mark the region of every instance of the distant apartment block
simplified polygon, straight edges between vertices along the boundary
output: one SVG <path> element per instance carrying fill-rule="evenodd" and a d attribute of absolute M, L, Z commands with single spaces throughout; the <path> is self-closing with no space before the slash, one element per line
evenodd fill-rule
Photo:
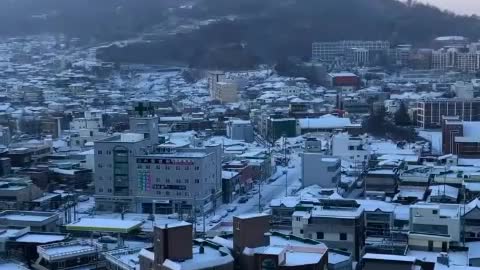
<path fill-rule="evenodd" d="M 467 121 L 480 121 L 480 99 L 472 99 L 468 100 L 462 99 L 437 99 L 433 100 L 424 100 L 416 102 L 416 107 L 417 117 L 416 121 L 418 126 L 422 128 L 437 128 L 441 126 L 442 122 L 442 116 L 458 116 L 460 120 Z"/>
<path fill-rule="evenodd" d="M 332 62 L 338 59 L 343 58 L 347 56 L 349 52 L 354 51 L 353 57 L 354 56 L 357 62 L 365 61 L 365 58 L 369 56 L 367 51 L 379 50 L 383 50 L 387 51 L 390 47 L 390 43 L 387 41 L 339 41 L 337 42 L 316 42 L 312 44 L 312 61 L 323 62 Z"/>
<path fill-rule="evenodd" d="M 432 67 L 435 69 L 446 70 L 453 69 L 465 72 L 475 72 L 480 70 L 480 50 L 476 47 L 471 47 L 470 49 L 462 48 L 463 49 L 455 48 L 444 48 L 433 52 L 432 57 Z"/>

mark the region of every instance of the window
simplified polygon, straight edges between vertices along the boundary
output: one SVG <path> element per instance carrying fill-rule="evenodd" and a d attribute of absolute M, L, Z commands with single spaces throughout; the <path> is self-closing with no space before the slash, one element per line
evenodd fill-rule
<path fill-rule="evenodd" d="M 165 195 L 168 196 L 170 195 L 170 192 L 169 191 L 165 191 Z"/>
<path fill-rule="evenodd" d="M 110 194 L 112 191 L 112 189 L 109 188 L 108 191 Z"/>
<path fill-rule="evenodd" d="M 103 188 L 99 188 L 98 192 L 99 190 L 99 192 L 103 192 Z"/>
<path fill-rule="evenodd" d="M 296 217 L 296 221 L 299 222 L 301 221 L 301 217 Z"/>
<path fill-rule="evenodd" d="M 98 166 L 98 168 L 103 168 L 103 164 L 99 163 Z"/>
<path fill-rule="evenodd" d="M 319 239 L 324 239 L 324 233 L 322 232 L 317 232 L 316 234 L 316 238 Z"/>
<path fill-rule="evenodd" d="M 189 179 L 186 179 L 184 180 L 186 184 L 189 184 Z"/>
<path fill-rule="evenodd" d="M 176 170 L 180 170 L 180 166 L 176 166 Z"/>
<path fill-rule="evenodd" d="M 156 195 L 162 195 L 162 192 L 160 191 L 155 192 L 158 194 Z"/>
<path fill-rule="evenodd" d="M 185 169 L 185 170 L 189 170 L 190 168 L 190 166 L 186 166 Z"/>
<path fill-rule="evenodd" d="M 201 182 L 200 181 L 199 179 L 195 179 L 195 183 L 197 184 Z"/>
<path fill-rule="evenodd" d="M 436 210 L 432 210 L 432 214 L 437 215 L 438 214 L 438 210 L 434 209 Z"/>
<path fill-rule="evenodd" d="M 156 181 L 159 182 L 162 180 L 160 178 L 156 178 Z"/>
<path fill-rule="evenodd" d="M 300 234 L 303 234 L 304 232 L 304 230 L 302 229 L 300 229 Z"/>
<path fill-rule="evenodd" d="M 195 166 L 195 170 L 199 170 L 199 166 Z"/>
<path fill-rule="evenodd" d="M 168 177 L 166 180 L 166 183 L 170 183 L 170 179 Z"/>
<path fill-rule="evenodd" d="M 179 184 L 181 183 L 181 180 L 180 179 L 176 179 L 176 183 Z"/>
<path fill-rule="evenodd" d="M 98 150 L 97 153 L 98 155 L 102 155 L 102 150 Z"/>
<path fill-rule="evenodd" d="M 156 165 L 156 169 L 161 169 L 161 166 L 160 165 Z"/>
<path fill-rule="evenodd" d="M 354 146 L 349 146 L 349 150 L 354 150 Z"/>
<path fill-rule="evenodd" d="M 339 235 L 339 239 L 343 241 L 347 240 L 347 234 L 345 233 L 340 233 Z"/>
<path fill-rule="evenodd" d="M 166 170 L 170 170 L 170 166 L 166 166 Z"/>

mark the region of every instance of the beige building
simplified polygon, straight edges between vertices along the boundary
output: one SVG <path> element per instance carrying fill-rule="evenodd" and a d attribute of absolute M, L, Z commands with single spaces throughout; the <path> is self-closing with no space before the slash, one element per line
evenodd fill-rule
<path fill-rule="evenodd" d="M 238 100 L 238 89 L 239 87 L 237 83 L 233 81 L 221 81 L 213 83 L 213 88 L 211 94 L 211 98 L 217 100 L 218 100 L 223 103 L 230 103 L 237 102 Z"/>

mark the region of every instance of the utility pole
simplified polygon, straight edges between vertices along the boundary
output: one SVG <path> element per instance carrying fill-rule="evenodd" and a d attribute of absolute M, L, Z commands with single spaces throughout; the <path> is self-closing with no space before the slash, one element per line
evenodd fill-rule
<path fill-rule="evenodd" d="M 259 213 L 263 212 L 261 210 L 261 181 L 258 181 L 259 190 L 258 197 L 258 211 Z"/>

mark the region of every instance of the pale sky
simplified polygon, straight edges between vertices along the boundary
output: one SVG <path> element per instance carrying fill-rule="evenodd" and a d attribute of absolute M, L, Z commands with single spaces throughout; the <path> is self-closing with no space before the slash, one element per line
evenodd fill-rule
<path fill-rule="evenodd" d="M 416 0 L 419 2 L 429 3 L 429 4 L 437 6 L 442 9 L 446 9 L 454 12 L 459 14 L 463 14 L 470 15 L 475 14 L 480 15 L 480 0 Z"/>

